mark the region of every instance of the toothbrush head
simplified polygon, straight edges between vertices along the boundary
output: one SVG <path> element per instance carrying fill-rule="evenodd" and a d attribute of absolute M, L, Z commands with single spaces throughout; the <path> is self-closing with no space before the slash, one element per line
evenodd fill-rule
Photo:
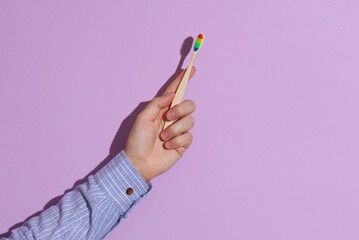
<path fill-rule="evenodd" d="M 197 38 L 194 45 L 194 51 L 199 51 L 203 43 L 204 39 L 204 34 L 202 33 L 200 33 Z"/>

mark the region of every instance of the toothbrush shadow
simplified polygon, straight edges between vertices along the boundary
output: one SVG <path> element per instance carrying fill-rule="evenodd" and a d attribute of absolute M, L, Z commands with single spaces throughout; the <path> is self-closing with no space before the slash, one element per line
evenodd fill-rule
<path fill-rule="evenodd" d="M 138 114 L 147 106 L 150 101 L 142 102 L 122 121 L 122 122 L 114 138 L 110 147 L 109 155 L 96 167 L 88 174 L 82 179 L 76 181 L 71 189 L 66 190 L 62 195 L 56 197 L 51 200 L 44 206 L 43 210 L 37 212 L 33 214 L 23 221 L 16 224 L 9 228 L 8 232 L 4 233 L 0 235 L 0 239 L 4 237 L 9 238 L 12 230 L 17 228 L 21 226 L 33 217 L 40 215 L 44 211 L 54 205 L 67 193 L 74 190 L 78 185 L 85 183 L 90 175 L 93 175 L 101 169 L 123 149 L 125 148 L 128 136 Z M 183 63 L 185 59 L 189 53 L 192 47 L 193 41 L 193 37 L 187 37 L 183 42 L 180 51 L 181 58 L 174 73 L 159 90 L 155 95 L 155 97 L 161 96 L 167 88 L 175 79 L 181 72 Z"/>

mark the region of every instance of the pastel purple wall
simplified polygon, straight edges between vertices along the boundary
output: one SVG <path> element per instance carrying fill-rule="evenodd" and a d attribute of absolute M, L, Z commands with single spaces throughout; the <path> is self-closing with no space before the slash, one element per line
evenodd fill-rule
<path fill-rule="evenodd" d="M 154 191 L 136 207 L 132 214 L 108 235 L 107 239 L 274 239 L 279 240 L 298 239 L 359 239 L 359 173 L 359 1 L 187 1 L 4 1 L 0 2 L 0 147 L 1 151 L 0 184 L 0 233 L 4 232 L 55 201 L 53 199 L 80 182 L 104 160 L 121 150 L 136 115 L 176 71 L 181 58 L 180 48 L 184 39 L 202 32 L 207 36 L 196 60 L 197 73 L 188 86 L 184 99 L 191 99 L 198 105 L 194 115 L 196 123 L 193 129 L 194 142 L 177 165 L 167 173 L 153 180 Z M 184 62 L 183 68 L 189 63 L 190 54 Z"/>

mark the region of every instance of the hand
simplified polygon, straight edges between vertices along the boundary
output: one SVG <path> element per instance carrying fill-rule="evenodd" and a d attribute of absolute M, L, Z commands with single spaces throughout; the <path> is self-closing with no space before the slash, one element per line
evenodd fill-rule
<path fill-rule="evenodd" d="M 161 97 L 155 97 L 137 117 L 129 135 L 124 152 L 146 182 L 170 169 L 182 156 L 192 142 L 193 137 L 189 130 L 194 126 L 194 119 L 190 114 L 194 112 L 196 107 L 193 101 L 186 100 L 176 105 L 169 110 L 170 105 L 175 96 L 175 92 L 184 74 L 184 70 L 175 80 L 174 80 Z M 170 120 L 174 120 L 173 124 L 168 127 L 163 131 L 162 130 L 165 123 L 165 119 Z M 196 70 L 193 66 L 191 71 L 190 80 L 194 74 Z M 174 112 L 174 118 L 170 115 Z"/>

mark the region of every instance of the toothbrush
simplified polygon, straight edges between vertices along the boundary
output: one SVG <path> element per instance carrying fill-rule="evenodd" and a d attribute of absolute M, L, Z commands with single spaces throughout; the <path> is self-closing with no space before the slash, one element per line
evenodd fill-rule
<path fill-rule="evenodd" d="M 203 43 L 204 39 L 204 34 L 200 33 L 198 36 L 194 45 L 194 49 L 193 54 L 191 60 L 183 77 L 176 91 L 175 97 L 171 104 L 170 109 L 174 106 L 178 104 L 182 101 L 184 94 L 189 78 L 193 64 L 194 60 L 198 53 Z M 174 121 L 166 121 L 164 125 L 163 130 L 167 128 L 168 126 L 172 125 Z"/>

